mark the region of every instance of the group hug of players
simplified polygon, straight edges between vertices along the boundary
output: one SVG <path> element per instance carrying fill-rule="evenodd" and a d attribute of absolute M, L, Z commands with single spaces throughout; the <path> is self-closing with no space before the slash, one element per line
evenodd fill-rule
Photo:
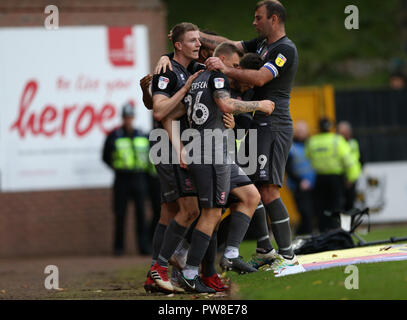
<path fill-rule="evenodd" d="M 224 250 L 220 263 L 222 270 L 231 270 L 241 273 L 252 273 L 265 266 L 276 274 L 299 263 L 291 248 L 291 233 L 288 213 L 280 197 L 286 163 L 293 136 L 292 122 L 289 111 L 289 101 L 291 89 L 298 65 L 298 57 L 295 45 L 285 34 L 285 9 L 277 0 L 268 0 L 257 3 L 253 24 L 260 37 L 249 41 L 232 41 L 209 32 L 202 32 L 195 24 L 183 22 L 174 26 L 170 32 L 174 53 L 162 56 L 156 67 L 154 76 L 148 75 L 140 80 L 145 106 L 152 109 L 156 128 L 165 129 L 178 157 L 177 161 L 155 164 L 161 187 L 161 216 L 154 232 L 152 262 L 144 287 L 147 292 L 183 292 L 214 293 L 229 289 L 216 272 L 217 233 L 223 209 L 228 208 L 230 215 Z M 257 149 L 256 160 L 262 157 L 261 166 L 258 161 L 256 172 L 249 178 L 236 163 L 230 160 L 226 144 L 211 144 L 211 152 L 204 152 L 203 144 L 208 133 L 216 129 L 223 131 L 237 128 L 257 131 Z M 192 127 L 201 138 L 202 150 L 199 161 L 187 164 L 185 147 L 180 138 L 182 131 Z M 239 254 L 239 247 L 251 223 L 257 239 L 257 248 L 250 261 L 244 261 Z M 278 247 L 278 252 L 270 243 L 267 214 L 271 223 L 271 228 Z M 169 264 L 173 265 L 171 278 L 168 274 Z M 179 127 L 171 125 L 175 120 L 181 122 Z"/>

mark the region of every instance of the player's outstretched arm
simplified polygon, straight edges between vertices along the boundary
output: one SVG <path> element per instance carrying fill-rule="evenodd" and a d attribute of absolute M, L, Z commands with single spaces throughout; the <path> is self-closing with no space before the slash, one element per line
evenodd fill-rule
<path fill-rule="evenodd" d="M 140 86 L 142 90 L 143 95 L 142 99 L 144 104 L 147 109 L 152 110 L 153 108 L 153 100 L 151 94 L 149 90 L 149 87 L 151 83 L 152 79 L 152 75 L 150 74 L 149 74 L 145 76 L 140 80 Z"/>
<path fill-rule="evenodd" d="M 199 39 L 202 44 L 203 45 L 213 50 L 220 44 L 224 42 L 228 42 L 233 44 L 237 47 L 239 51 L 244 52 L 243 45 L 242 47 L 241 41 L 236 41 L 230 40 L 222 36 L 206 34 L 206 33 L 200 31 L 200 39 Z"/>
<path fill-rule="evenodd" d="M 266 83 L 275 78 L 275 74 L 271 72 L 266 68 L 261 68 L 258 70 L 242 69 L 226 67 L 222 60 L 217 57 L 211 57 L 206 60 L 205 64 L 208 70 L 217 70 L 238 81 L 244 82 L 258 87 L 262 87 Z"/>
<path fill-rule="evenodd" d="M 203 72 L 203 70 L 200 70 L 192 75 L 187 81 L 172 97 L 168 97 L 162 94 L 157 94 L 153 96 L 153 116 L 156 121 L 161 121 L 169 115 L 177 106 L 182 100 L 191 87 L 192 83 L 196 78 L 199 74 Z"/>
<path fill-rule="evenodd" d="M 225 90 L 218 90 L 214 92 L 213 97 L 215 102 L 218 106 L 222 112 L 226 112 L 230 113 L 235 114 L 245 113 L 255 111 L 260 111 L 266 113 L 266 115 L 270 115 L 274 110 L 275 106 L 274 102 L 269 100 L 253 101 L 243 101 L 231 98 L 229 92 Z"/>

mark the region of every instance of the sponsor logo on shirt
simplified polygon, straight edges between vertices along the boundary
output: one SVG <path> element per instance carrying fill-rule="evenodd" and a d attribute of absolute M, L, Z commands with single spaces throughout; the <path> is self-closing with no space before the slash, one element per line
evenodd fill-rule
<path fill-rule="evenodd" d="M 261 57 L 261 58 L 263 61 L 268 53 L 268 50 L 265 50 Z"/>
<path fill-rule="evenodd" d="M 279 53 L 275 61 L 276 65 L 280 67 L 283 67 L 287 60 L 285 56 L 280 53 L 280 55 Z"/>
<path fill-rule="evenodd" d="M 166 89 L 169 82 L 169 79 L 165 77 L 161 76 L 159 78 L 158 87 L 163 90 L 164 89 Z"/>
<path fill-rule="evenodd" d="M 215 88 L 219 89 L 224 87 L 224 79 L 222 78 L 214 78 L 214 82 Z"/>

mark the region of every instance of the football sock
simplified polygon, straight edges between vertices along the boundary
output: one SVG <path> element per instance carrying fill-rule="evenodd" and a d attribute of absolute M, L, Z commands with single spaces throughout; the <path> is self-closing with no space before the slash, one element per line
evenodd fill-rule
<path fill-rule="evenodd" d="M 265 206 L 266 210 L 269 215 L 271 223 L 271 228 L 279 250 L 278 249 L 279 254 L 286 258 L 291 258 L 294 254 L 291 243 L 291 230 L 289 222 L 289 216 L 286 208 L 280 197 Z"/>
<path fill-rule="evenodd" d="M 216 260 L 217 248 L 217 231 L 215 230 L 212 235 L 207 249 L 204 257 L 202 261 L 202 270 L 203 276 L 208 277 L 216 273 L 215 260 Z"/>
<path fill-rule="evenodd" d="M 179 244 L 174 253 L 175 254 L 179 256 L 183 256 L 187 255 L 188 250 L 190 245 L 186 239 L 184 238 Z"/>
<path fill-rule="evenodd" d="M 192 233 L 190 249 L 189 248 L 186 264 L 187 265 L 191 267 L 195 267 L 198 268 L 201 262 L 202 261 L 207 249 L 211 238 L 210 236 L 196 229 L 194 229 Z"/>
<path fill-rule="evenodd" d="M 262 202 L 260 202 L 252 218 L 251 222 L 253 225 L 257 239 L 257 247 L 256 251 L 260 253 L 265 253 L 269 252 L 273 249 L 272 245 L 270 241 L 268 226 L 266 214 L 266 211 Z"/>
<path fill-rule="evenodd" d="M 199 274 L 199 267 L 193 266 L 191 266 L 187 264 L 183 270 L 182 269 L 182 273 L 185 278 L 190 280 L 195 278 L 195 276 Z"/>
<path fill-rule="evenodd" d="M 200 215 L 199 216 L 199 217 L 194 220 L 188 229 L 185 236 L 185 239 L 190 245 L 191 241 L 192 233 L 196 226 L 198 222 Z"/>
<path fill-rule="evenodd" d="M 165 231 L 167 227 L 167 226 L 160 223 L 159 222 L 156 226 L 154 233 L 152 245 L 153 246 L 152 255 L 152 265 L 154 265 L 158 258 L 159 253 L 161 248 L 164 236 Z"/>
<path fill-rule="evenodd" d="M 165 232 L 163 241 L 162 245 L 157 261 L 158 264 L 163 267 L 168 267 L 168 260 L 172 255 L 177 247 L 184 237 L 187 228 L 180 225 L 173 219 L 169 224 Z"/>
<path fill-rule="evenodd" d="M 231 246 L 229 247 L 234 247 L 239 248 L 240 244 L 243 240 L 249 226 L 251 219 L 250 217 L 243 213 L 238 211 L 236 211 L 231 214 L 230 221 L 229 229 L 226 242 L 226 247 Z"/>
<path fill-rule="evenodd" d="M 227 246 L 225 249 L 224 256 L 229 259 L 233 259 L 238 257 L 239 255 L 239 249 L 236 247 L 231 246 Z"/>

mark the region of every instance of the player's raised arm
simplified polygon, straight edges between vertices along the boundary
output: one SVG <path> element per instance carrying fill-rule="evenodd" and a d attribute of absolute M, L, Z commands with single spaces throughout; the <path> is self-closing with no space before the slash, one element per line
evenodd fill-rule
<path fill-rule="evenodd" d="M 200 31 L 200 41 L 202 45 L 207 47 L 213 50 L 220 44 L 224 42 L 229 42 L 233 44 L 237 47 L 239 51 L 244 52 L 244 48 L 243 47 L 241 41 L 236 41 L 230 40 L 222 36 L 207 34 L 203 32 Z"/>
<path fill-rule="evenodd" d="M 204 70 L 200 70 L 190 77 L 187 81 L 184 86 L 179 89 L 174 95 L 170 97 L 168 93 L 167 95 L 165 89 L 171 90 L 171 85 L 177 81 L 176 76 L 172 73 L 168 72 L 162 75 L 155 75 L 153 79 L 153 84 L 162 90 L 162 95 L 161 93 L 153 95 L 153 116 L 155 120 L 160 121 L 167 117 L 177 106 L 182 100 L 188 91 L 192 83 L 196 78 Z"/>
<path fill-rule="evenodd" d="M 258 70 L 252 70 L 233 68 L 228 67 L 217 57 L 209 57 L 205 63 L 209 71 L 210 70 L 218 70 L 225 74 L 229 77 L 237 80 L 243 82 L 259 87 L 263 86 L 266 83 L 272 80 L 277 75 L 268 69 L 263 67 Z"/>
<path fill-rule="evenodd" d="M 143 98 L 142 99 L 144 104 L 147 109 L 152 110 L 153 108 L 153 102 L 151 94 L 149 90 L 149 87 L 151 83 L 152 79 L 152 75 L 149 74 L 145 76 L 140 80 L 140 86 L 142 90 L 143 96 Z"/>
<path fill-rule="evenodd" d="M 227 66 L 217 57 L 211 57 L 207 59 L 205 63 L 209 71 L 210 70 L 219 70 L 229 77 L 255 86 L 260 87 L 272 80 L 281 76 L 288 71 L 295 60 L 295 49 L 287 45 L 279 45 L 264 63 L 264 65 L 258 70 L 252 70 L 232 68 Z"/>
<path fill-rule="evenodd" d="M 274 111 L 275 103 L 269 100 L 255 101 L 243 101 L 231 98 L 229 92 L 225 90 L 218 90 L 213 93 L 213 97 L 215 102 L 218 106 L 222 112 L 226 112 L 234 114 L 247 113 L 247 112 L 258 111 L 264 112 L 266 115 L 270 115 Z"/>
<path fill-rule="evenodd" d="M 165 73 L 167 70 L 167 68 L 172 71 L 172 66 L 170 58 L 168 55 L 164 55 L 160 57 L 159 61 L 158 61 L 154 71 L 154 74 L 160 74 L 161 72 Z"/>

